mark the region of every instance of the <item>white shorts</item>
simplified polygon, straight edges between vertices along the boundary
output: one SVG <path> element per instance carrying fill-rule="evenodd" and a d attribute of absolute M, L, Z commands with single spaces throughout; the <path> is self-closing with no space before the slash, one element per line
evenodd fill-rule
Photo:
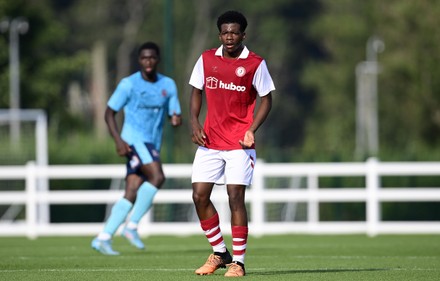
<path fill-rule="evenodd" d="M 209 149 L 205 147 L 199 147 L 196 152 L 193 164 L 192 177 L 192 182 L 207 182 L 219 184 L 231 184 L 248 185 L 252 183 L 253 172 L 256 160 L 256 153 L 255 149 L 246 149 L 230 150 L 226 151 L 222 150 Z"/>

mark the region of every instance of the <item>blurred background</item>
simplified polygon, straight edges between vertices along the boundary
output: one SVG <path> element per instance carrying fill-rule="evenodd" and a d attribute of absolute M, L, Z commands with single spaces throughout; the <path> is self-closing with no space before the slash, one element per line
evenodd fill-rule
<path fill-rule="evenodd" d="M 156 41 L 162 49 L 161 72 L 176 79 L 183 111 L 184 125 L 176 130 L 166 125 L 162 154 L 163 163 L 192 163 L 195 148 L 189 137 L 188 113 L 190 88 L 188 82 L 192 68 L 198 57 L 205 49 L 219 47 L 216 18 L 226 10 L 236 9 L 244 13 L 248 20 L 246 44 L 248 48 L 265 58 L 276 85 L 272 112 L 257 134 L 258 158 L 268 162 L 345 162 L 364 161 L 372 155 L 383 161 L 440 161 L 440 153 L 440 25 L 438 20 L 440 2 L 435 0 L 372 0 L 368 1 L 346 0 L 331 1 L 319 0 L 227 0 L 217 1 L 195 0 L 180 1 L 166 0 L 37 0 L 0 0 L 0 108 L 42 109 L 47 116 L 48 164 L 102 164 L 125 163 L 116 155 L 113 142 L 107 131 L 103 116 L 107 100 L 121 78 L 137 71 L 136 50 L 145 41 Z M 21 122 L 19 137 L 11 138 L 10 123 L 2 121 L 0 125 L 0 165 L 22 165 L 36 157 L 34 125 Z M 396 219 L 439 220 L 438 202 L 393 204 L 384 209 L 384 216 Z M 72 211 L 75 206 L 51 206 L 52 221 L 67 220 L 101 221 L 105 214 L 104 206 L 89 206 L 85 209 Z M 323 219 L 365 219 L 364 204 L 354 203 L 344 207 L 336 204 L 324 204 L 321 209 Z M 384 180 L 383 185 L 440 186 L 439 177 L 401 177 Z M 94 188 L 109 188 L 109 183 L 98 180 L 79 182 L 50 182 L 50 189 L 75 187 Z M 324 179 L 324 185 L 329 187 L 362 186 L 363 179 Z M 4 189 L 19 188 L 22 184 L 3 180 L 0 187 Z M 174 181 L 167 181 L 168 186 L 175 185 Z M 10 64 L 18 66 L 18 72 Z"/>

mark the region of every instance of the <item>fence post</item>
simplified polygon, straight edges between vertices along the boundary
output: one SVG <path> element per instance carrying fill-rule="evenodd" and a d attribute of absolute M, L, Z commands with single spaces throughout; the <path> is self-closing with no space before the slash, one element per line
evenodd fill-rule
<path fill-rule="evenodd" d="M 378 162 L 377 158 L 369 158 L 366 163 L 366 177 L 367 199 L 366 205 L 367 211 L 367 235 L 371 237 L 378 235 L 378 226 L 380 219 L 380 204 L 378 196 L 378 192 L 380 183 L 378 171 L 377 170 Z"/>
<path fill-rule="evenodd" d="M 307 187 L 309 195 L 307 205 L 307 218 L 309 226 L 310 229 L 314 229 L 317 228 L 317 225 L 319 221 L 319 203 L 317 199 L 317 194 L 319 186 L 318 177 L 315 173 L 311 173 L 307 175 Z"/>
<path fill-rule="evenodd" d="M 25 183 L 26 197 L 26 218 L 27 236 L 29 239 L 33 239 L 37 238 L 37 192 L 37 186 L 36 167 L 35 162 L 29 161 L 26 165 L 26 179 Z"/>
<path fill-rule="evenodd" d="M 47 118 L 45 112 L 42 110 L 36 110 L 34 114 L 36 114 L 36 126 L 35 130 L 36 136 L 36 165 L 39 167 L 47 167 L 48 163 L 48 139 Z M 43 224 L 50 224 L 50 207 L 48 203 L 38 204 L 37 210 L 38 214 L 38 223 Z M 45 192 L 49 190 L 49 181 L 47 177 L 39 177 L 37 180 L 37 190 Z"/>
<path fill-rule="evenodd" d="M 251 221 L 253 226 L 252 233 L 253 235 L 260 236 L 262 235 L 264 231 L 263 227 L 265 210 L 264 209 L 264 177 L 263 173 L 265 164 L 263 160 L 257 159 L 254 172 L 253 178 L 252 189 L 251 212 Z"/>

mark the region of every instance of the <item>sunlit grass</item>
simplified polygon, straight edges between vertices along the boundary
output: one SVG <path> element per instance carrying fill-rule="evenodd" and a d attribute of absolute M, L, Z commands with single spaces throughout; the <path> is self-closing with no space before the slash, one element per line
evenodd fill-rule
<path fill-rule="evenodd" d="M 404 235 L 382 236 L 371 238 L 361 235 L 321 236 L 284 235 L 280 236 L 249 237 L 246 259 L 247 280 L 433 280 L 440 280 L 440 237 L 433 235 Z M 153 236 L 144 239 L 148 247 L 146 251 L 140 251 L 133 248 L 122 238 L 116 236 L 113 247 L 121 252 L 121 256 L 111 257 L 101 255 L 90 248 L 91 237 L 47 237 L 30 240 L 23 238 L 0 238 L 0 280 L 176 280 L 223 279 L 224 269 L 220 269 L 212 276 L 201 277 L 193 274 L 194 270 L 204 262 L 210 252 L 210 246 L 203 236 L 180 237 L 166 236 Z M 226 237 L 226 242 L 230 246 L 230 237 Z"/>

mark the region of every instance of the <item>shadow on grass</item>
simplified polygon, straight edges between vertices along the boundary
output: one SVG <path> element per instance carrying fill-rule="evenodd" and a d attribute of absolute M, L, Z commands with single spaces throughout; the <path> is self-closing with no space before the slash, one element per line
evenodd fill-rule
<path fill-rule="evenodd" d="M 351 269 L 353 268 L 347 269 L 342 268 L 340 269 L 321 269 L 299 270 L 276 270 L 260 272 L 246 272 L 246 275 L 253 275 L 257 276 L 264 275 L 283 275 L 292 274 L 311 273 L 331 273 L 352 272 L 362 272 L 385 271 L 390 270 L 385 268 L 357 269 Z"/>

